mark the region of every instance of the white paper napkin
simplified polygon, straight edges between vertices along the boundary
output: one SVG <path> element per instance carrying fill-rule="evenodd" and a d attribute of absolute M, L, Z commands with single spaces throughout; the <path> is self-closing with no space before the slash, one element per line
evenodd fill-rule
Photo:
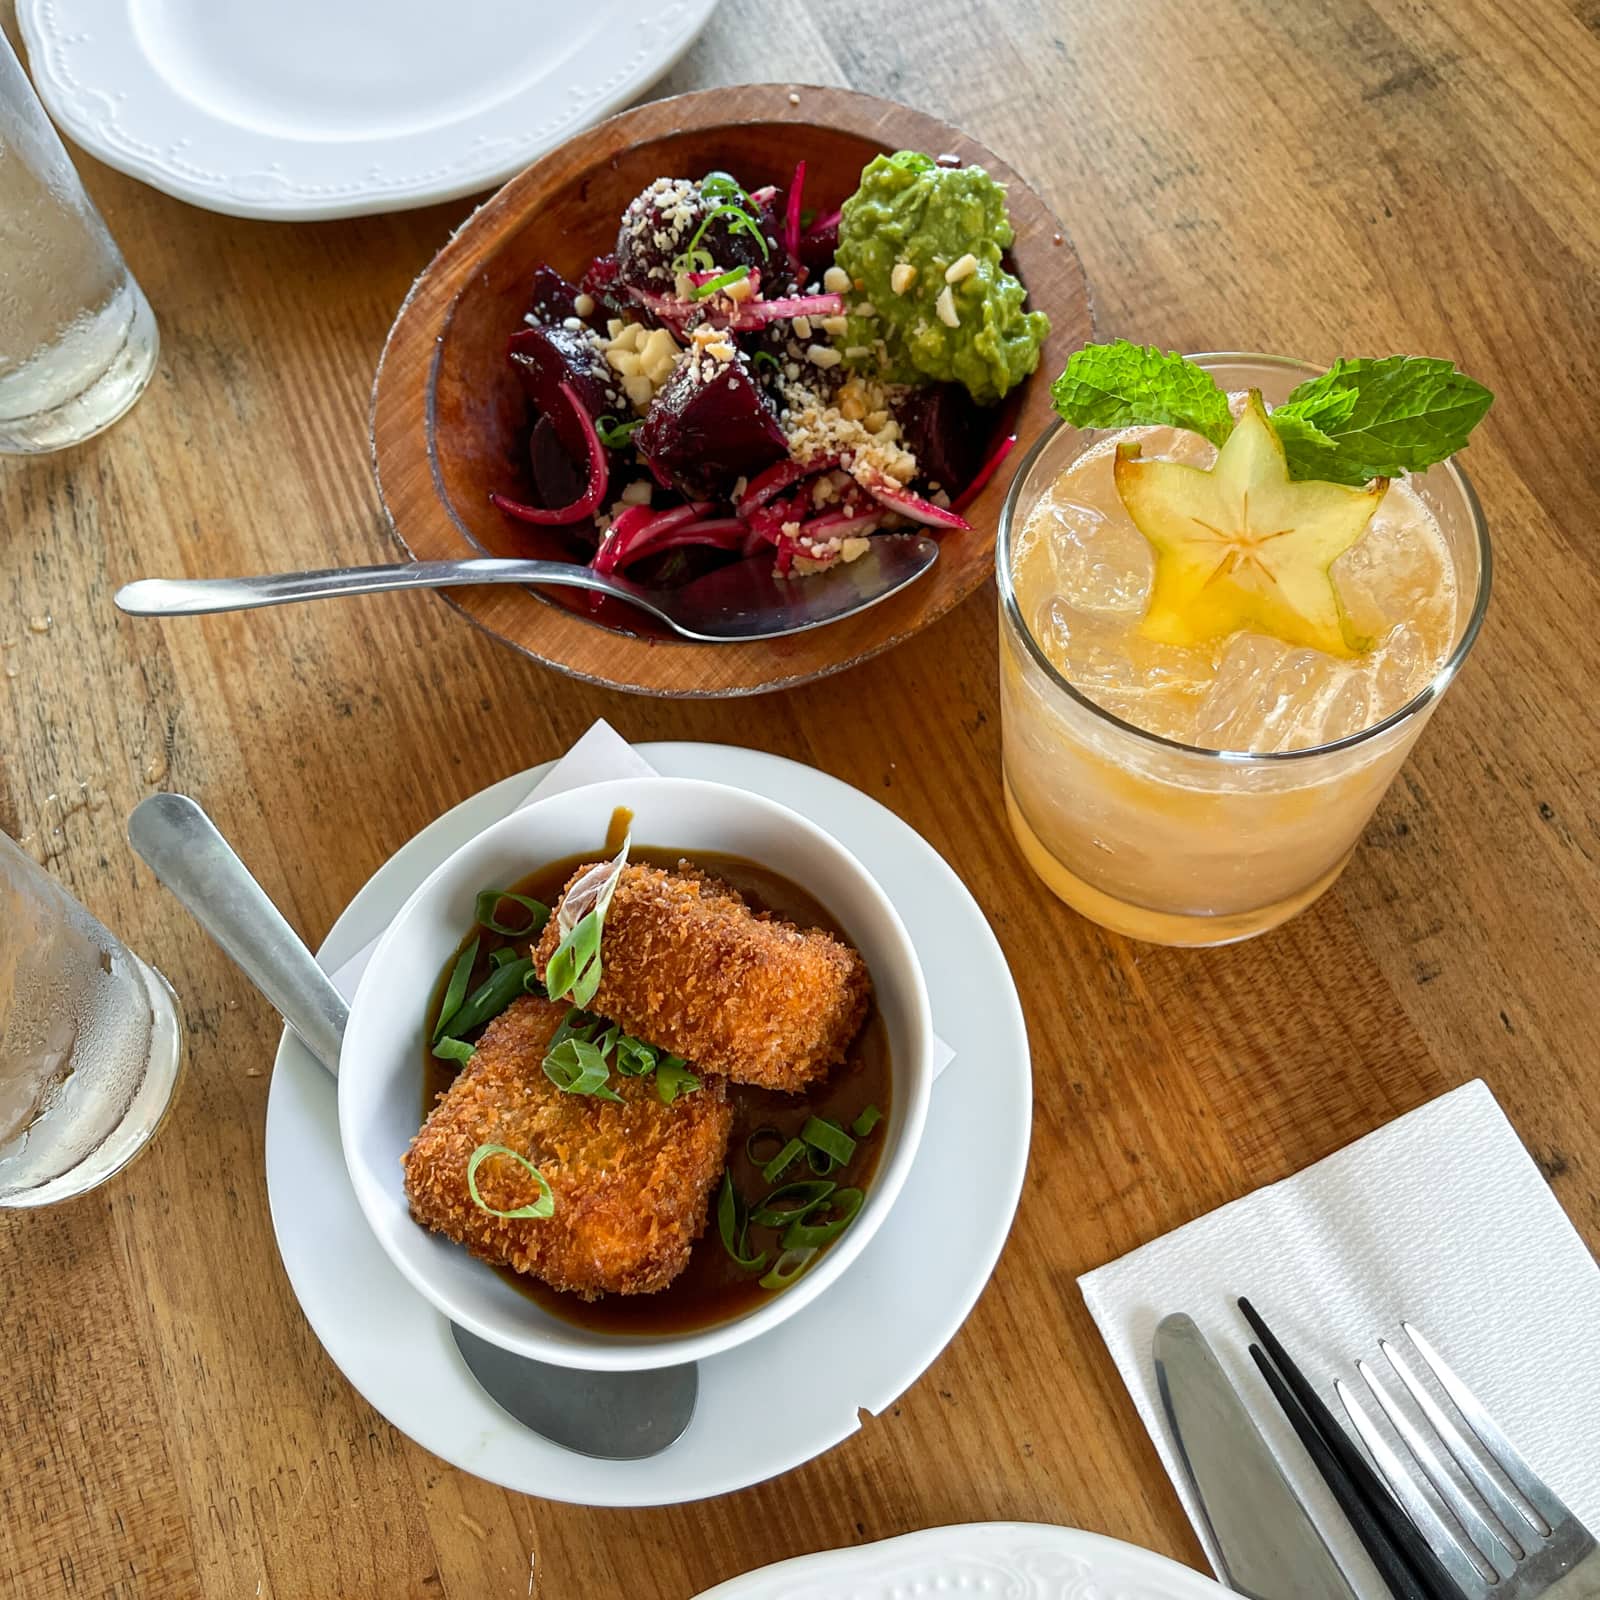
<path fill-rule="evenodd" d="M 1295 1176 L 1221 1208 L 1083 1277 L 1079 1285 L 1214 1566 L 1217 1560 L 1175 1453 L 1156 1389 L 1152 1356 L 1154 1327 L 1169 1312 L 1187 1311 L 1196 1319 L 1291 1481 L 1364 1600 L 1389 1600 L 1382 1585 L 1248 1356 L 1249 1331 L 1234 1304 L 1247 1295 L 1342 1421 L 1331 1380 L 1342 1375 L 1365 1395 L 1353 1363 L 1366 1356 L 1381 1375 L 1390 1371 L 1376 1348 L 1380 1335 L 1411 1351 L 1399 1324 L 1414 1322 L 1474 1392 L 1539 1474 L 1590 1529 L 1600 1529 L 1600 1271 L 1485 1084 L 1476 1080 L 1402 1117 Z"/>
<path fill-rule="evenodd" d="M 656 771 L 603 719 L 596 721 L 542 779 L 511 809 L 517 809 L 549 796 L 601 782 L 623 778 L 657 776 Z M 335 987 L 348 1000 L 352 998 L 379 939 L 375 939 L 329 975 Z M 936 1078 L 955 1056 L 947 1044 L 935 1034 L 933 1041 L 933 1070 Z"/>

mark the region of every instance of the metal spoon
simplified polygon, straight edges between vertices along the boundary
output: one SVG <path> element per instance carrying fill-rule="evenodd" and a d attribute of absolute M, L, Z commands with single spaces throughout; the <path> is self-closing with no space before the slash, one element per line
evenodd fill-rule
<path fill-rule="evenodd" d="M 203 614 L 281 604 L 292 601 L 406 589 L 504 583 L 576 587 L 611 596 L 641 608 L 689 640 L 711 643 L 761 640 L 806 631 L 867 609 L 914 581 L 936 562 L 939 545 L 929 536 L 875 536 L 858 559 L 797 580 L 775 577 L 771 554 L 731 564 L 675 589 L 655 589 L 575 563 L 497 558 L 412 563 L 222 579 L 142 579 L 126 585 L 114 596 L 118 608 L 129 614 L 155 616 Z"/>
<path fill-rule="evenodd" d="M 334 1076 L 349 1009 L 325 973 L 199 805 L 182 794 L 157 794 L 144 800 L 129 817 L 128 834 L 134 849 L 258 988 L 322 1065 Z M 647 1371 L 600 1372 L 568 1370 L 507 1352 L 451 1323 L 456 1345 L 475 1379 L 501 1408 L 533 1431 L 574 1452 L 603 1459 L 641 1459 L 658 1453 L 680 1437 L 691 1419 L 699 1386 L 694 1363 Z"/>

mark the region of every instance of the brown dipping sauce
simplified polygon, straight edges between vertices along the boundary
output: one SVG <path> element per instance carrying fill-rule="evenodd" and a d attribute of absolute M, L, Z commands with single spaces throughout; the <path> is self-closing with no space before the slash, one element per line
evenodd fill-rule
<path fill-rule="evenodd" d="M 849 1167 L 829 1174 L 835 1184 L 869 1190 L 884 1142 L 893 1089 L 887 1033 L 875 1001 L 845 1060 L 823 1084 L 801 1097 L 734 1083 L 728 1086 L 734 1113 L 727 1167 L 737 1192 L 747 1202 L 758 1202 L 779 1184 L 814 1178 L 803 1157 L 776 1183 L 767 1183 L 745 1152 L 746 1139 L 760 1128 L 776 1128 L 783 1142 L 796 1135 L 809 1116 L 828 1117 L 846 1129 L 871 1104 L 885 1115 L 869 1137 L 860 1140 Z M 507 1268 L 494 1269 L 509 1283 L 559 1318 L 592 1330 L 633 1335 L 678 1334 L 716 1325 L 749 1311 L 782 1291 L 760 1288 L 759 1273 L 737 1269 L 722 1245 L 715 1218 L 720 1179 L 712 1194 L 706 1231 L 695 1245 L 686 1268 L 670 1286 L 654 1294 L 608 1295 L 589 1303 Z M 717 853 L 634 846 L 629 860 L 673 870 L 684 859 L 733 885 L 756 910 L 770 912 L 801 927 L 819 927 L 847 939 L 843 928 L 807 890 L 756 862 Z M 507 888 L 553 906 L 574 870 L 595 857 L 592 852 L 551 863 Z M 460 1069 L 457 1063 L 437 1059 L 423 1048 L 422 1113 L 424 1120 Z M 482 938 L 469 986 L 475 987 L 489 975 L 491 949 L 528 942 L 478 928 L 464 938 L 456 954 L 478 933 Z M 430 1040 L 455 956 L 442 972 L 428 1007 L 426 1037 Z M 608 833 L 607 853 L 618 850 L 632 818 L 619 810 Z M 777 1257 L 777 1233 L 752 1229 L 751 1245 L 770 1249 L 767 1269 Z"/>

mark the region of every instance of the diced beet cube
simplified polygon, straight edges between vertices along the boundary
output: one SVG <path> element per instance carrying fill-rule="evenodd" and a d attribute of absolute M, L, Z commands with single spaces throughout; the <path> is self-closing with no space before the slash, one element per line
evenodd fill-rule
<path fill-rule="evenodd" d="M 977 405 L 962 384 L 942 383 L 915 389 L 896 409 L 905 444 L 917 457 L 920 479 L 939 484 L 954 497 L 967 484 L 986 459 L 994 431 L 993 415 Z"/>
<path fill-rule="evenodd" d="M 618 262 L 613 254 L 595 256 L 580 278 L 579 289 L 596 300 L 597 308 L 612 316 L 622 316 L 627 308 L 627 297 L 620 283 Z"/>
<path fill-rule="evenodd" d="M 529 312 L 541 324 L 558 325 L 568 318 L 576 315 L 575 302 L 579 289 L 548 264 L 541 264 L 533 273 Z"/>
<path fill-rule="evenodd" d="M 661 180 L 637 196 L 623 212 L 615 249 L 621 284 L 655 293 L 671 293 L 675 278 L 675 264 L 693 242 L 719 272 L 742 266 L 762 270 L 764 293 L 769 278 L 783 277 L 785 256 L 771 203 L 756 208 L 757 230 L 739 222 L 735 209 L 751 215 L 744 206 L 731 207 L 723 197 L 704 195 L 696 182 Z M 755 237 L 759 230 L 765 243 Z"/>
<path fill-rule="evenodd" d="M 659 476 L 664 474 L 681 492 L 696 498 L 723 498 L 739 476 L 751 477 L 788 453 L 787 441 L 770 406 L 741 356 L 724 363 L 703 356 L 683 361 L 657 394 L 633 442 Z"/>
<path fill-rule="evenodd" d="M 583 430 L 559 388 L 563 382 L 571 384 L 592 419 L 608 414 L 619 419 L 631 415 L 631 408 L 591 334 L 558 326 L 526 327 L 511 336 L 508 356 L 529 398 L 540 415 L 551 420 L 561 444 L 576 463 L 587 462 L 587 443 Z"/>

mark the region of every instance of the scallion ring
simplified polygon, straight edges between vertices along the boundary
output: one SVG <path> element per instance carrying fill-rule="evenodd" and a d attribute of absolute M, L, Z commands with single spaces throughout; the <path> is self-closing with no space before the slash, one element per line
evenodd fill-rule
<path fill-rule="evenodd" d="M 432 1047 L 432 1054 L 439 1059 L 463 1062 L 470 1060 L 475 1053 L 475 1048 L 472 1044 L 457 1038 L 447 1036 L 437 1039 Z"/>
<path fill-rule="evenodd" d="M 501 1012 L 524 991 L 524 980 L 534 971 L 531 959 L 522 958 L 498 967 L 480 986 L 469 995 L 451 1020 L 451 1031 L 459 1036 L 485 1024 Z"/>
<path fill-rule="evenodd" d="M 688 1093 L 700 1087 L 700 1080 L 688 1067 L 684 1059 L 675 1055 L 668 1055 L 658 1062 L 655 1072 L 657 1095 L 662 1104 L 671 1104 L 681 1094 Z"/>
<path fill-rule="evenodd" d="M 856 1143 L 837 1123 L 813 1115 L 808 1117 L 800 1133 L 801 1140 L 809 1147 L 822 1151 L 840 1166 L 847 1164 L 855 1153 Z"/>
<path fill-rule="evenodd" d="M 869 1104 L 854 1120 L 851 1125 L 851 1131 L 859 1140 L 869 1136 L 882 1119 L 882 1113 L 876 1105 Z"/>
<path fill-rule="evenodd" d="M 626 1034 L 619 1034 L 616 1040 L 616 1070 L 623 1076 L 644 1076 L 655 1070 L 661 1057 L 661 1052 L 643 1041 Z"/>
<path fill-rule="evenodd" d="M 804 1154 L 806 1148 L 798 1138 L 791 1138 L 774 1157 L 763 1166 L 761 1174 L 764 1181 L 768 1183 L 776 1182 L 791 1165 Z"/>
<path fill-rule="evenodd" d="M 644 418 L 637 418 L 621 423 L 611 414 L 604 414 L 595 419 L 596 431 L 604 445 L 614 449 L 622 447 L 630 442 L 634 433 L 642 424 Z"/>
<path fill-rule="evenodd" d="M 443 1036 L 448 1026 L 460 1008 L 465 998 L 472 968 L 479 950 L 480 938 L 475 936 L 470 944 L 460 953 L 452 970 L 441 1005 L 433 1036 L 436 1041 Z"/>
<path fill-rule="evenodd" d="M 536 899 L 502 890 L 489 889 L 480 892 L 476 897 L 475 918 L 478 924 L 502 936 L 533 939 L 541 931 L 550 914 L 548 906 Z M 526 921 L 513 926 L 508 924 L 498 915 L 500 907 L 507 901 L 523 908 L 528 914 Z"/>
<path fill-rule="evenodd" d="M 473 1202 L 483 1211 L 494 1216 L 511 1219 L 528 1218 L 549 1218 L 555 1211 L 554 1193 L 538 1168 L 517 1152 L 502 1145 L 485 1143 L 477 1146 L 470 1156 L 467 1167 L 467 1186 Z M 540 1193 L 539 1199 L 531 1204 L 511 1210 L 500 1210 L 490 1206 L 482 1199 L 477 1186 L 476 1173 L 483 1161 L 493 1155 L 503 1155 L 509 1157 L 524 1167 L 537 1183 Z"/>
<path fill-rule="evenodd" d="M 692 292 L 691 299 L 698 300 L 707 298 L 739 281 L 748 278 L 748 268 L 739 267 L 723 273 L 712 279 L 695 287 Z"/>
<path fill-rule="evenodd" d="M 597 1044 L 573 1034 L 563 1039 L 547 1052 L 542 1061 L 542 1068 L 547 1078 L 564 1092 L 620 1102 L 622 1098 L 608 1086 L 609 1073 L 604 1054 Z"/>
<path fill-rule="evenodd" d="M 748 1160 L 757 1167 L 761 1167 L 784 1146 L 783 1134 L 773 1125 L 764 1125 L 751 1132 L 745 1142 L 745 1153 Z M 763 1145 L 770 1147 L 770 1154 L 764 1157 L 761 1152 Z"/>
<path fill-rule="evenodd" d="M 757 350 L 752 358 L 752 367 L 759 367 L 763 361 L 768 363 L 776 370 L 781 370 L 781 366 L 776 356 L 767 350 Z"/>
<path fill-rule="evenodd" d="M 781 1243 L 785 1249 L 822 1246 L 837 1237 L 859 1213 L 864 1199 L 863 1191 L 854 1187 L 838 1189 L 828 1198 L 828 1210 L 837 1213 L 819 1222 L 797 1221 L 789 1225 L 782 1236 Z"/>
<path fill-rule="evenodd" d="M 828 1177 L 842 1165 L 822 1150 L 813 1146 L 807 1146 L 806 1151 L 807 1162 L 811 1171 L 819 1177 Z"/>
<path fill-rule="evenodd" d="M 768 1258 L 768 1252 L 764 1251 L 754 1257 L 744 1254 L 747 1249 L 748 1217 L 740 1215 L 743 1211 L 729 1175 L 725 1171 L 717 1207 L 718 1232 L 729 1258 L 742 1270 L 757 1271 L 764 1267 Z"/>
<path fill-rule="evenodd" d="M 513 946 L 502 946 L 490 951 L 489 958 L 493 968 L 497 969 L 519 959 L 517 948 Z"/>
<path fill-rule="evenodd" d="M 812 1180 L 792 1183 L 774 1190 L 751 1212 L 750 1220 L 753 1225 L 780 1228 L 804 1219 L 828 1201 L 835 1191 L 836 1185 L 830 1181 Z"/>
<path fill-rule="evenodd" d="M 759 1281 L 761 1287 L 771 1290 L 784 1289 L 799 1276 L 817 1252 L 813 1246 L 783 1251 L 773 1266 Z"/>

